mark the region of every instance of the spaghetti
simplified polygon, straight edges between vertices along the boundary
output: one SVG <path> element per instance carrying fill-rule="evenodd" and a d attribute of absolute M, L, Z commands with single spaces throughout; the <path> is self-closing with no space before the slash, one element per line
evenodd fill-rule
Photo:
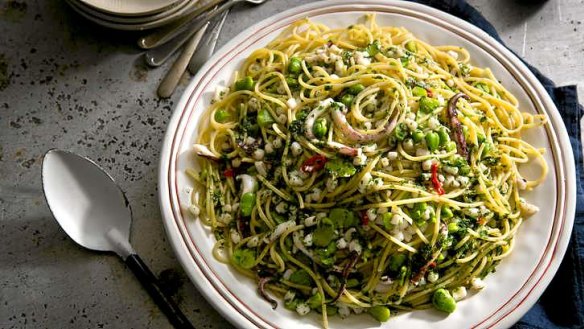
<path fill-rule="evenodd" d="M 482 290 L 483 280 L 512 249 L 516 233 L 523 220 L 539 210 L 521 197 L 519 191 L 532 189 L 543 181 L 548 171 L 543 152 L 520 138 L 524 130 L 544 125 L 547 117 L 520 112 L 517 99 L 502 86 L 489 69 L 473 67 L 467 50 L 453 46 L 431 46 L 402 28 L 378 26 L 373 15 L 366 15 L 366 22 L 336 30 L 306 19 L 292 24 L 264 48 L 256 50 L 244 61 L 231 88 L 220 88 L 202 120 L 195 150 L 200 157 L 201 171 L 187 170 L 200 187 L 193 192 L 191 211 L 214 232 L 217 242 L 213 252 L 216 258 L 259 282 L 260 295 L 276 306 L 266 289 L 284 300 L 284 306 L 303 315 L 315 310 L 322 315 L 324 328 L 328 326 L 328 317 L 337 313 L 342 317 L 366 311 L 380 321 L 386 321 L 392 312 L 433 307 L 451 313 L 469 289 Z M 519 165 L 539 162 L 542 174 L 531 181 L 521 176 Z"/>

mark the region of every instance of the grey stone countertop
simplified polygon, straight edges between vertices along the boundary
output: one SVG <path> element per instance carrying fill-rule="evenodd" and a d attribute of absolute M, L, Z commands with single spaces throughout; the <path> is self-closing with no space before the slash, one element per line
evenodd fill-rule
<path fill-rule="evenodd" d="M 160 101 L 154 92 L 168 66 L 157 69 L 146 68 L 135 42 L 139 34 L 111 31 L 90 23 L 71 10 L 65 2 L 56 0 L 38 1 L 0 0 L 0 185 L 40 189 L 40 160 L 48 149 L 56 147 L 86 155 L 107 169 L 127 193 L 134 215 L 131 239 L 134 247 L 155 273 L 161 277 L 197 328 L 225 328 L 230 326 L 205 300 L 189 280 L 174 256 L 164 231 L 157 199 L 157 165 L 163 134 L 174 105 L 188 81 L 186 76 L 172 98 Z M 169 328 L 169 323 L 122 261 L 112 254 L 91 252 L 80 247 L 67 237 L 53 218 L 42 197 L 0 197 L 0 328 Z M 521 1 L 505 0 L 470 0 L 494 24 L 507 44 L 521 56 L 547 74 L 559 84 L 579 84 L 581 92 L 584 80 L 584 0 Z M 245 27 L 294 5 L 311 2 L 307 0 L 273 0 L 259 7 L 240 5 L 229 15 L 219 41 L 220 47 Z"/>

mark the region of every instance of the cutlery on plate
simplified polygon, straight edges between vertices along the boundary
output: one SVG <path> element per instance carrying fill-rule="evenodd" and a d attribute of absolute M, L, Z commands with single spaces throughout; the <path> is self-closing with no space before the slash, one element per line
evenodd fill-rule
<path fill-rule="evenodd" d="M 220 4 L 224 0 L 213 0 L 200 7 L 194 7 L 197 9 L 189 13 L 188 13 L 182 18 L 177 21 L 163 27 L 146 36 L 139 39 L 138 42 L 138 46 L 143 49 L 150 49 L 165 43 L 173 38 L 169 35 L 174 32 L 174 31 L 190 21 L 198 19 L 197 17 L 201 15 L 206 12 L 211 10 Z"/>
<path fill-rule="evenodd" d="M 122 258 L 166 316 L 172 325 L 178 328 L 194 328 L 172 299 L 162 290 L 158 281 L 155 276 L 136 253 L 129 242 L 130 229 L 132 218 L 132 213 L 127 199 L 121 189 L 109 175 L 93 161 L 70 152 L 54 149 L 48 151 L 43 158 L 42 169 L 42 181 L 45 197 L 50 209 L 58 223 L 71 238 L 80 245 L 91 250 L 114 252 Z"/>
<path fill-rule="evenodd" d="M 180 79 L 184 73 L 192 57 L 208 27 L 209 22 L 200 29 L 200 30 L 196 32 L 182 50 L 182 52 L 174 63 L 161 82 L 157 92 L 159 97 L 164 98 L 170 97 L 173 93 Z"/>
<path fill-rule="evenodd" d="M 207 33 L 205 33 L 200 43 L 195 52 L 190 59 L 188 65 L 188 69 L 190 73 L 194 75 L 207 60 L 211 57 L 213 53 L 223 25 L 230 10 L 228 9 L 223 12 L 219 18 L 214 20 L 212 24 Z"/>
<path fill-rule="evenodd" d="M 155 66 L 159 66 L 165 61 L 178 49 L 197 31 L 204 25 L 215 17 L 238 3 L 246 2 L 260 5 L 268 0 L 227 0 L 216 9 L 211 11 L 207 11 L 198 17 L 183 25 L 166 35 L 166 39 L 171 40 L 163 44 L 156 46 L 145 53 L 145 58 L 148 65 Z"/>

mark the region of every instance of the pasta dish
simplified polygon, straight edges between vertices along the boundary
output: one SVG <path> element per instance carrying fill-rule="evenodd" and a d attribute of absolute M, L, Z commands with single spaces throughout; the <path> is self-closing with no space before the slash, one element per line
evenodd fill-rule
<path fill-rule="evenodd" d="M 545 179 L 548 169 L 541 150 L 522 139 L 523 131 L 546 124 L 546 116 L 523 113 L 517 100 L 488 69 L 473 66 L 468 51 L 458 46 L 433 46 L 417 38 L 404 28 L 376 25 L 374 15 L 366 15 L 362 22 L 337 30 L 306 19 L 292 24 L 264 48 L 251 52 L 228 87 L 218 87 L 212 102 L 203 115 L 194 147 L 201 169 L 187 171 L 199 187 L 193 190 L 191 212 L 211 230 L 216 240 L 213 255 L 257 282 L 259 294 L 275 308 L 279 304 L 301 315 L 318 312 L 326 328 L 330 317 L 366 312 L 382 323 L 398 312 L 430 308 L 450 314 L 467 293 L 485 288 L 484 278 L 513 250 L 516 234 L 523 221 L 539 210 L 520 196 L 522 191 L 533 189 Z M 539 177 L 528 177 L 520 172 L 521 165 L 539 166 Z"/>

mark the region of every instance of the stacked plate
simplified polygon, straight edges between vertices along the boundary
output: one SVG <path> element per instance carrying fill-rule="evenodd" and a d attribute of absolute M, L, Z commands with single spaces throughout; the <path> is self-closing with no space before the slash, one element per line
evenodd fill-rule
<path fill-rule="evenodd" d="M 193 11 L 193 9 L 199 1 L 197 0 L 67 0 L 74 10 L 86 18 L 100 25 L 110 28 L 122 30 L 145 30 L 161 26 L 176 20 Z"/>

